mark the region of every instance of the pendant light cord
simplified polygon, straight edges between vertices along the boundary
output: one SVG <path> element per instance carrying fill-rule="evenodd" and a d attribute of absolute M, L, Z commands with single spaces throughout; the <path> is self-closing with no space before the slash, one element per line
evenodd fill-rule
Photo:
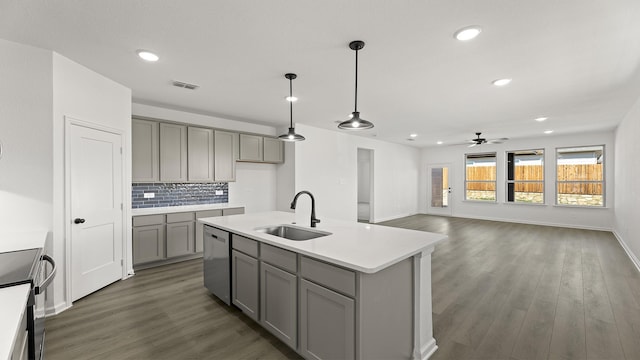
<path fill-rule="evenodd" d="M 355 107 L 354 112 L 357 112 L 357 106 L 358 94 L 357 90 L 358 86 L 358 51 L 360 50 L 356 50 L 356 55 L 355 74 Z"/>

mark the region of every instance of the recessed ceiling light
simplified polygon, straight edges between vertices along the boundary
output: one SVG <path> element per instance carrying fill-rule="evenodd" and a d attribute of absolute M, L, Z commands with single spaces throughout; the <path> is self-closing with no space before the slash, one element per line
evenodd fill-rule
<path fill-rule="evenodd" d="M 544 132 L 545 134 L 549 134 L 553 133 L 553 130 L 545 130 Z"/>
<path fill-rule="evenodd" d="M 411 135 L 410 133 L 410 137 L 414 138 L 418 136 L 418 134 L 414 133 L 412 133 Z"/>
<path fill-rule="evenodd" d="M 454 36 L 457 40 L 464 41 L 472 40 L 473 39 L 479 35 L 481 31 L 481 27 L 473 25 L 475 26 L 470 26 L 457 30 L 454 34 Z"/>
<path fill-rule="evenodd" d="M 438 146 L 439 145 L 443 144 L 443 141 L 437 141 Z"/>
<path fill-rule="evenodd" d="M 496 86 L 504 86 L 508 84 L 513 80 L 509 78 L 504 78 L 502 79 L 498 79 L 493 81 L 492 84 Z"/>
<path fill-rule="evenodd" d="M 289 96 L 285 97 L 286 100 L 291 102 L 295 102 L 299 99 L 297 97 L 293 96 Z"/>
<path fill-rule="evenodd" d="M 139 57 L 146 61 L 153 62 L 155 62 L 159 60 L 159 58 L 156 54 L 146 50 L 138 50 L 137 53 Z"/>
<path fill-rule="evenodd" d="M 539 117 L 535 119 L 535 121 L 540 122 L 542 122 L 548 119 L 548 117 Z"/>

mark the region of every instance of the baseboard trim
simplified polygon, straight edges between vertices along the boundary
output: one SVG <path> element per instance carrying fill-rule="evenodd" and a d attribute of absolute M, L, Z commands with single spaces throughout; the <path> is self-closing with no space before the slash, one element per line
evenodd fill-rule
<path fill-rule="evenodd" d="M 535 225 L 557 227 L 571 228 L 589 230 L 604 231 L 608 231 L 613 232 L 613 229 L 611 228 L 592 226 L 583 226 L 571 224 L 554 223 L 548 222 L 533 221 L 517 219 L 510 219 L 490 217 L 477 216 L 473 215 L 461 214 L 463 215 L 453 215 L 450 217 L 461 218 L 466 218 L 471 219 L 492 221 L 501 222 L 518 223 L 522 224 Z M 439 216 L 443 216 L 445 215 L 436 214 L 424 213 L 426 215 Z"/>
<path fill-rule="evenodd" d="M 612 231 L 612 232 L 628 256 L 635 266 L 638 271 L 640 272 L 640 260 L 635 256 L 631 250 L 627 245 L 623 239 L 616 231 Z"/>
<path fill-rule="evenodd" d="M 67 304 L 67 302 L 62 302 L 57 304 L 52 307 L 47 307 L 45 311 L 46 315 L 48 316 L 53 315 L 57 315 L 68 309 L 72 307 L 72 305 L 71 304 Z"/>
<path fill-rule="evenodd" d="M 426 360 L 430 358 L 436 351 L 438 348 L 437 344 L 436 346 L 436 341 L 434 338 L 430 338 L 424 345 L 419 348 L 421 349 L 415 349 L 416 351 L 413 355 L 413 359 L 415 360 L 419 359 L 420 360 Z"/>

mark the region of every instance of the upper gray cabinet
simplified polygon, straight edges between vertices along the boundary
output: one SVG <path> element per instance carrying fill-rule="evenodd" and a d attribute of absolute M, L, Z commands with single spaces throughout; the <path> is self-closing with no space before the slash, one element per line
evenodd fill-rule
<path fill-rule="evenodd" d="M 240 160 L 244 161 L 263 162 L 263 137 L 261 136 L 244 134 L 240 134 Z"/>
<path fill-rule="evenodd" d="M 214 131 L 211 129 L 195 127 L 188 127 L 188 180 L 194 182 L 214 182 Z"/>
<path fill-rule="evenodd" d="M 158 122 L 136 119 L 132 119 L 132 182 L 155 182 L 159 181 L 159 169 Z"/>
<path fill-rule="evenodd" d="M 239 134 L 235 133 L 215 130 L 215 134 L 214 151 L 215 161 L 214 163 L 215 169 L 214 173 L 215 177 L 215 181 L 223 182 L 234 181 L 236 180 L 235 171 L 235 162 L 238 158 L 238 150 Z"/>
<path fill-rule="evenodd" d="M 263 142 L 263 158 L 265 162 L 276 163 L 280 163 L 284 162 L 284 156 L 283 152 L 284 152 L 283 142 L 276 138 L 272 138 L 264 137 Z"/>
<path fill-rule="evenodd" d="M 166 123 L 160 123 L 159 127 L 160 137 L 160 181 L 165 182 L 186 182 L 188 179 L 187 169 L 188 171 L 187 156 L 187 127 L 183 125 L 179 125 Z"/>
<path fill-rule="evenodd" d="M 240 161 L 256 162 L 280 163 L 284 162 L 284 155 L 283 157 L 284 148 L 282 141 L 275 138 L 259 136 L 259 135 L 240 134 Z"/>

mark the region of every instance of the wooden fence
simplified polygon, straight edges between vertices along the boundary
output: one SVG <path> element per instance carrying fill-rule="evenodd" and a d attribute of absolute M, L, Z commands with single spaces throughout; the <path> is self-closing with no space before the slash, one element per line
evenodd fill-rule
<path fill-rule="evenodd" d="M 558 184 L 560 194 L 602 195 L 602 183 L 585 183 L 582 181 L 602 181 L 603 177 L 603 168 L 602 164 L 586 164 L 582 165 L 557 165 L 557 177 L 558 181 L 572 181 Z M 516 183 L 515 192 L 521 192 L 542 193 L 544 176 L 542 165 L 515 166 L 515 179 L 519 180 L 540 181 L 532 183 Z M 495 191 L 495 186 L 493 182 L 472 182 L 475 181 L 495 181 L 496 166 L 478 166 L 476 167 L 467 167 L 466 176 L 468 190 L 489 191 Z"/>

